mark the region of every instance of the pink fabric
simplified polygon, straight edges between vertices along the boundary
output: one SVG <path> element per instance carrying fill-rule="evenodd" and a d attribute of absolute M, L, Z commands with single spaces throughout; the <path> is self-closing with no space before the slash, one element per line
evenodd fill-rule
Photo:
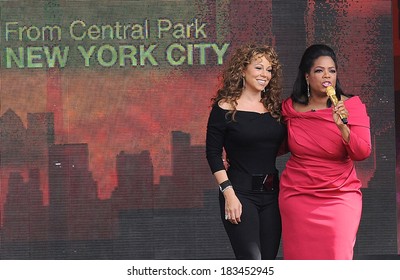
<path fill-rule="evenodd" d="M 339 130 L 333 120 L 331 108 L 301 113 L 294 110 L 291 98 L 284 101 L 282 110 L 284 118 L 288 128 L 288 145 L 291 156 L 281 177 L 279 200 L 282 218 L 282 230 L 284 259 L 352 259 L 355 240 L 361 216 L 362 204 L 361 183 L 356 174 L 353 160 L 362 160 L 370 156 L 371 148 L 369 120 L 365 106 L 357 96 L 345 100 L 346 107 L 349 112 L 348 123 L 350 130 L 350 140 L 348 144 L 343 140 Z"/>

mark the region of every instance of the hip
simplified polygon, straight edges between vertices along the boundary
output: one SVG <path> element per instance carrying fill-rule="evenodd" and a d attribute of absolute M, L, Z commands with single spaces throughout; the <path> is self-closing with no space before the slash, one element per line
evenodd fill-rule
<path fill-rule="evenodd" d="M 250 174 L 243 172 L 235 170 L 228 170 L 228 177 L 232 184 L 235 191 L 243 192 L 260 193 L 277 193 L 279 190 L 280 181 L 279 183 L 279 172 L 277 171 L 272 173 L 260 174 Z"/>

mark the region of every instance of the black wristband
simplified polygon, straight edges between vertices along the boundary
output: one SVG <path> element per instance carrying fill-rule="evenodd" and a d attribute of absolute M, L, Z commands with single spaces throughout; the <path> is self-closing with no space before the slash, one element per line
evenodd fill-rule
<path fill-rule="evenodd" d="M 232 187 L 232 185 L 229 179 L 225 181 L 220 184 L 219 187 L 221 192 L 225 192 L 223 191 L 229 187 Z"/>

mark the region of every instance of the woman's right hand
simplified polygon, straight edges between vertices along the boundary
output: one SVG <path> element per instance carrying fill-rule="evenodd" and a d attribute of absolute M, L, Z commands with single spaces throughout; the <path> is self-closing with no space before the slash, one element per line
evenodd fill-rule
<path fill-rule="evenodd" d="M 235 193 L 233 188 L 232 188 L 225 190 L 223 194 L 225 199 L 225 219 L 229 221 L 233 224 L 237 224 L 241 222 L 240 218 L 242 213 L 242 205 Z"/>

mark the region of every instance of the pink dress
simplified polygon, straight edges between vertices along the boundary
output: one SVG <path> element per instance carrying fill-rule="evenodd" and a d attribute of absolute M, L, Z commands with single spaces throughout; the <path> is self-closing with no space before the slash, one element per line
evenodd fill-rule
<path fill-rule="evenodd" d="M 349 112 L 348 123 L 350 130 L 350 139 L 349 143 L 344 142 L 339 130 L 333 120 L 331 108 L 300 113 L 294 110 L 291 98 L 284 100 L 282 111 L 288 130 L 288 145 L 291 155 L 281 176 L 279 200 L 282 219 L 282 235 L 283 255 L 284 259 L 328 260 L 339 259 L 344 260 L 353 258 L 353 249 L 361 217 L 362 205 L 361 183 L 357 176 L 353 161 L 363 160 L 369 156 L 371 151 L 370 130 L 370 123 L 365 107 L 359 97 L 355 96 L 344 101 Z"/>

